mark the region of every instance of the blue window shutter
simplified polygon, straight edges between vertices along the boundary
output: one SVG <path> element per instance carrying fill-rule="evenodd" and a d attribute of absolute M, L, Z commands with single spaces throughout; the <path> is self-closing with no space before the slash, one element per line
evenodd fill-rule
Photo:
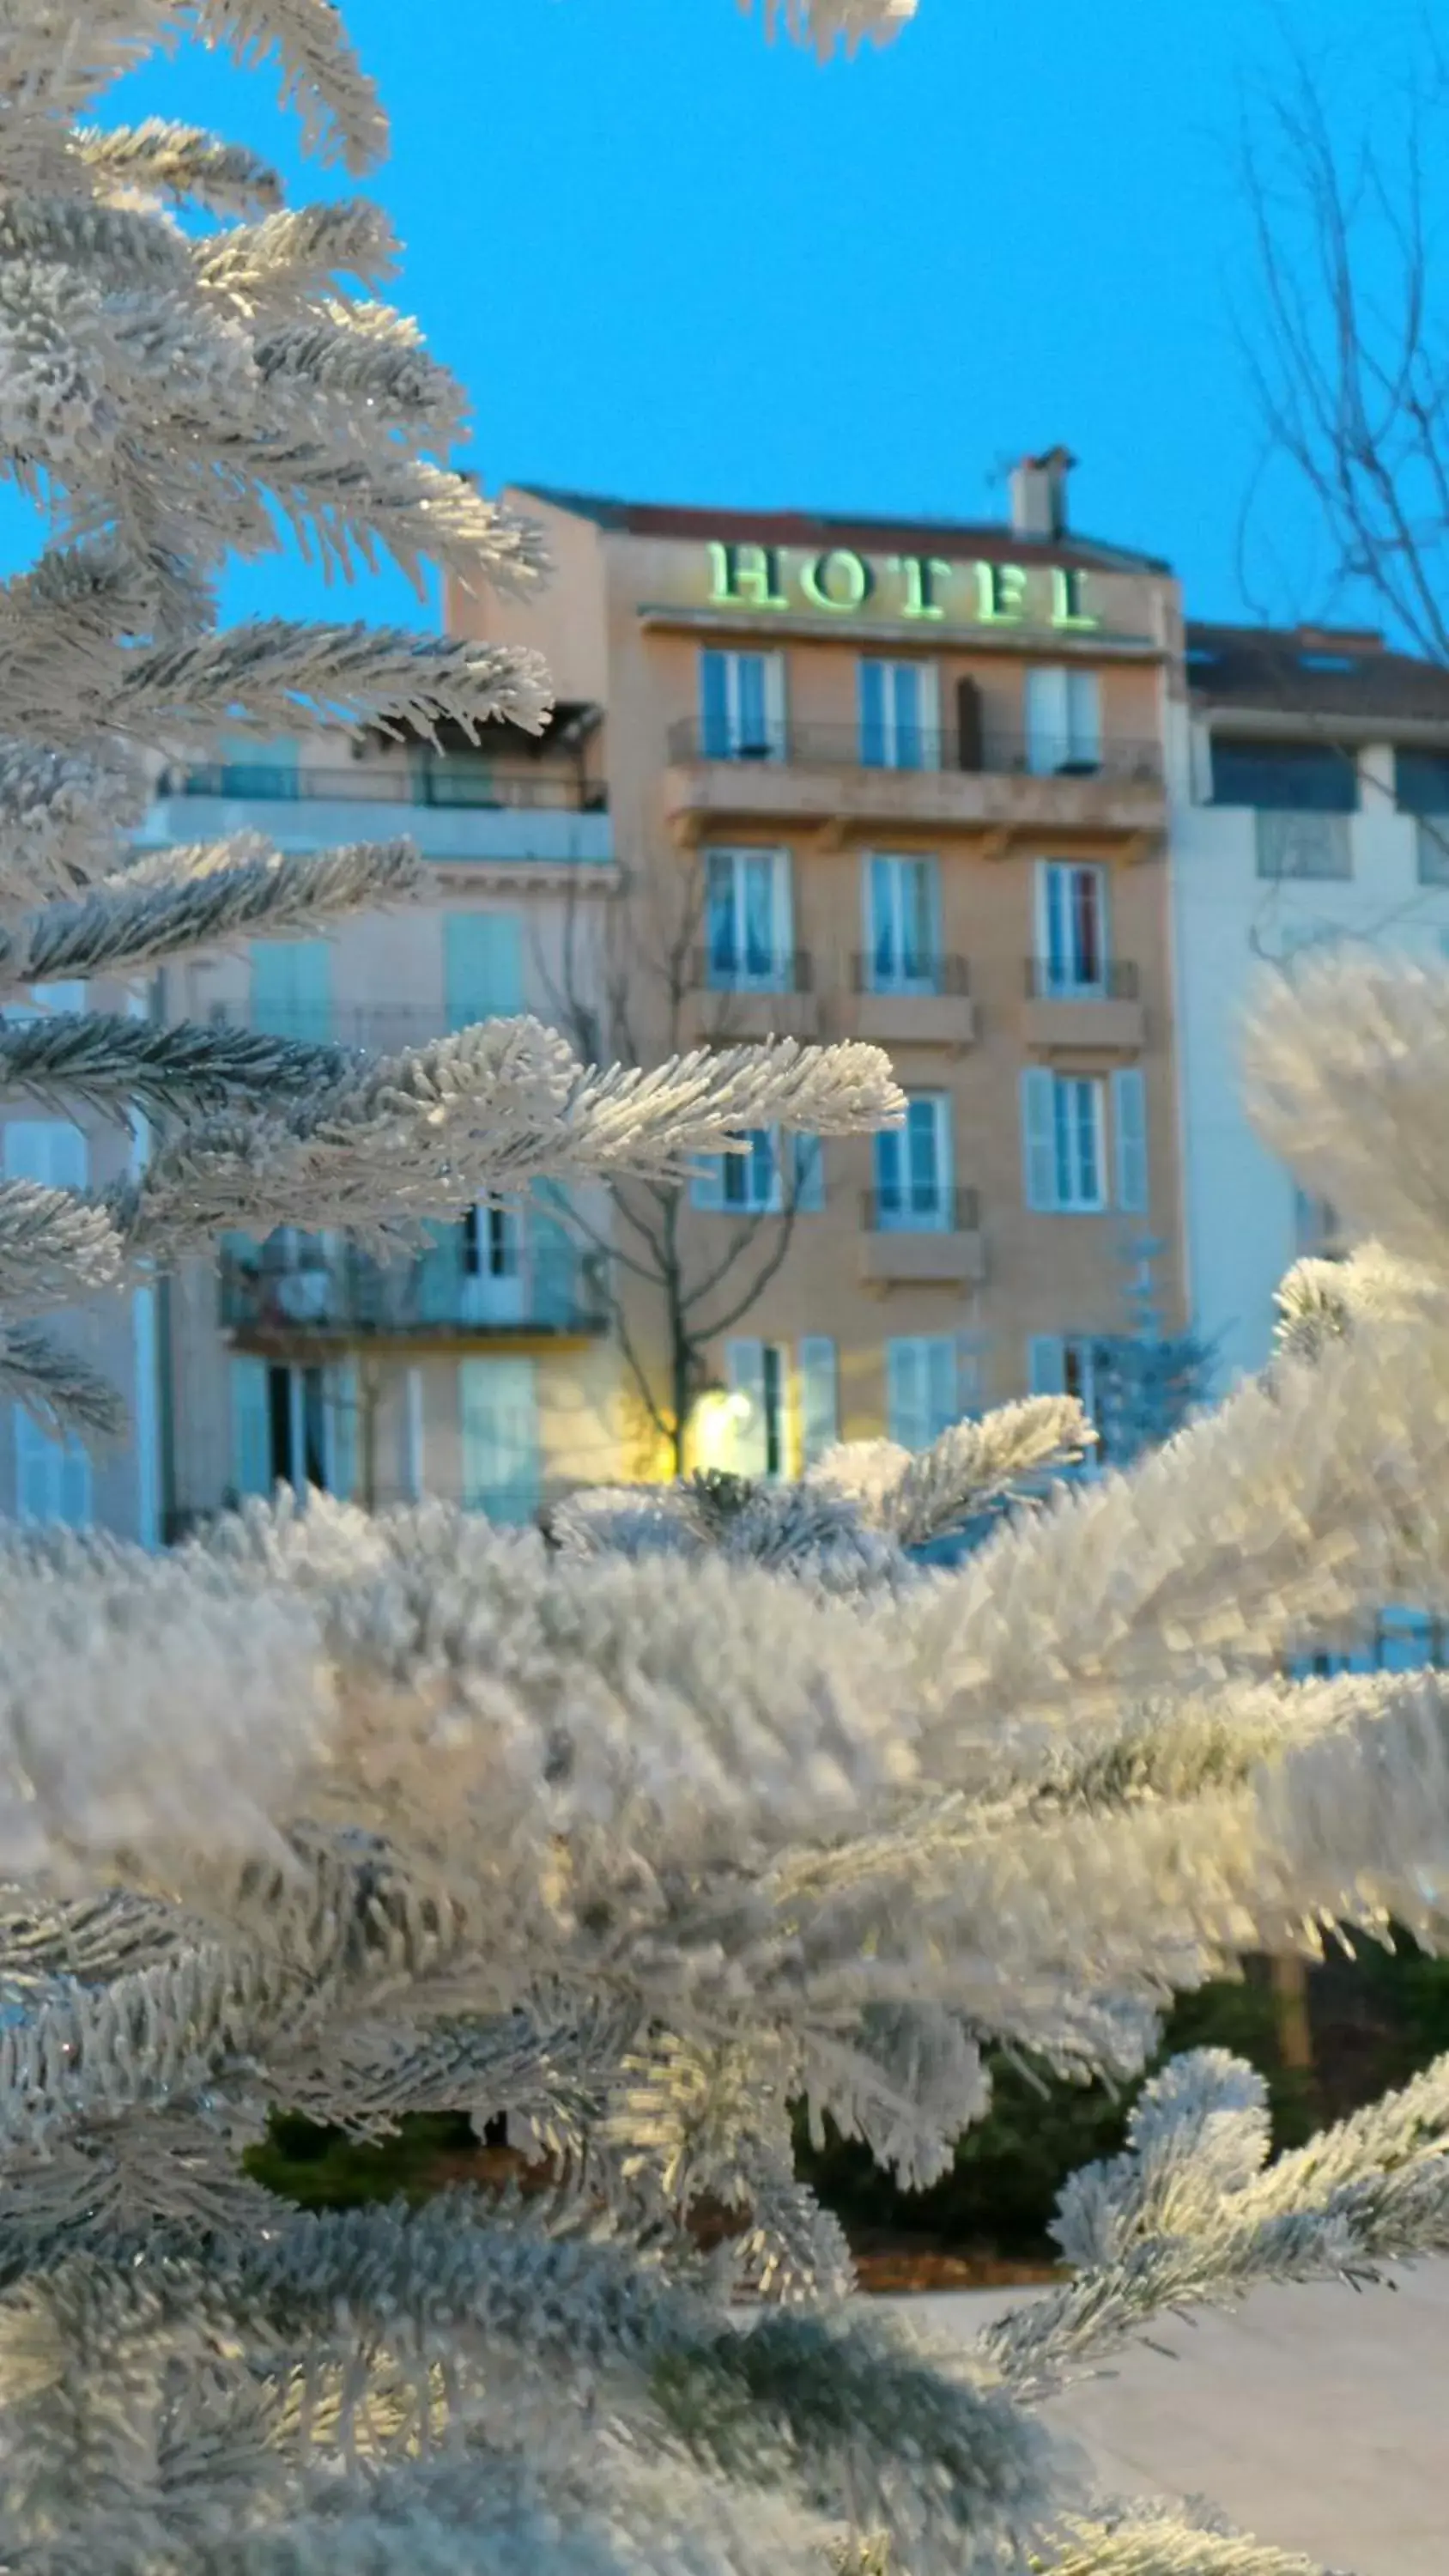
<path fill-rule="evenodd" d="M 927 1398 L 923 1341 L 920 1337 L 892 1337 L 885 1344 L 887 1432 L 890 1439 L 905 1449 L 916 1450 L 927 1445 Z"/>
<path fill-rule="evenodd" d="M 863 657 L 858 667 L 859 684 L 860 750 L 863 765 L 882 766 L 886 757 L 885 708 L 885 673 L 880 661 Z"/>
<path fill-rule="evenodd" d="M 1111 1076 L 1118 1208 L 1127 1213 L 1146 1214 L 1149 1206 L 1149 1178 L 1147 1140 L 1145 1080 L 1141 1068 L 1132 1067 L 1116 1070 Z"/>
<path fill-rule="evenodd" d="M 708 1212 L 721 1210 L 724 1205 L 724 1155 L 715 1155 L 703 1159 L 692 1175 L 690 1187 L 691 1204 L 697 1209 Z"/>
<path fill-rule="evenodd" d="M 85 1136 L 73 1122 L 56 1119 L 6 1121 L 3 1136 L 3 1169 L 7 1180 L 28 1180 L 55 1188 L 83 1191 L 88 1181 L 88 1150 Z"/>
<path fill-rule="evenodd" d="M 799 1346 L 801 1448 L 803 1466 L 808 1469 L 838 1440 L 838 1393 L 836 1344 L 832 1338 L 824 1336 L 802 1336 Z"/>
<path fill-rule="evenodd" d="M 325 1366 L 323 1394 L 326 1449 L 327 1490 L 341 1500 L 351 1499 L 356 1491 L 360 1420 L 360 1389 L 356 1361 L 347 1359 Z"/>
<path fill-rule="evenodd" d="M 800 1133 L 791 1139 L 794 1159 L 795 1193 L 795 1209 L 802 1213 L 819 1213 L 825 1205 L 824 1165 L 822 1140 L 816 1134 Z"/>
<path fill-rule="evenodd" d="M 443 924 L 445 1010 L 450 1031 L 495 1017 L 512 1017 L 524 1010 L 522 918 L 517 914 L 469 912 L 445 914 Z"/>
<path fill-rule="evenodd" d="M 464 1506 L 503 1523 L 525 1523 L 537 1508 L 542 1486 L 536 1363 L 530 1358 L 463 1360 L 458 1370 Z"/>
<path fill-rule="evenodd" d="M 731 740 L 728 678 L 730 657 L 718 648 L 703 648 L 699 658 L 701 748 L 706 757 L 727 758 L 731 754 Z"/>
<path fill-rule="evenodd" d="M 1063 667 L 1029 666 L 1025 674 L 1025 711 L 1027 768 L 1034 774 L 1050 774 L 1062 768 L 1068 757 L 1070 717 L 1069 674 Z"/>
<path fill-rule="evenodd" d="M 740 1401 L 732 1446 L 735 1473 L 760 1478 L 767 1472 L 767 1427 L 766 1420 L 764 1343 L 758 1338 L 733 1339 L 726 1345 L 726 1372 L 729 1391 Z"/>
<path fill-rule="evenodd" d="M 15 1513 L 19 1521 L 87 1528 L 93 1517 L 92 1466 L 88 1450 L 75 1438 L 55 1439 L 19 1404 L 12 1407 Z"/>
<path fill-rule="evenodd" d="M 931 1336 L 923 1342 L 922 1374 L 924 1381 L 926 1445 L 938 1438 L 959 1419 L 962 1410 L 958 1351 L 954 1336 Z"/>
<path fill-rule="evenodd" d="M 270 1495 L 273 1483 L 271 1451 L 268 1362 L 252 1356 L 234 1356 L 231 1361 L 232 1483 L 239 1496 Z"/>
<path fill-rule="evenodd" d="M 1055 1079 L 1048 1068 L 1030 1067 L 1023 1070 L 1020 1085 L 1024 1195 L 1028 1210 L 1049 1211 L 1057 1207 L 1055 1112 Z"/>
<path fill-rule="evenodd" d="M 1033 1396 L 1062 1395 L 1065 1391 L 1065 1350 L 1062 1336 L 1034 1335 L 1028 1340 L 1028 1391 Z"/>
<path fill-rule="evenodd" d="M 462 1277 L 462 1228 L 458 1222 L 433 1221 L 423 1227 L 423 1242 L 417 1255 L 415 1271 L 408 1287 L 413 1310 L 419 1323 L 435 1326 L 459 1321 L 461 1313 Z"/>
<path fill-rule="evenodd" d="M 251 952 L 251 1022 L 257 1032 L 309 1043 L 325 1043 L 331 1035 L 331 946 L 326 940 L 252 943 Z"/>

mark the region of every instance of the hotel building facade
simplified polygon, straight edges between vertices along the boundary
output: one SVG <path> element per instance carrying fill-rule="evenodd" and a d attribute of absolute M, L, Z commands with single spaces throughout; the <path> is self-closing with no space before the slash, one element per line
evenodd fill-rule
<path fill-rule="evenodd" d="M 685 1273 L 711 1277 L 744 1217 L 791 1228 L 784 1256 L 746 1313 L 704 1343 L 689 1394 L 710 1437 L 695 1452 L 754 1471 L 793 1473 L 832 1438 L 886 1434 L 915 1446 L 972 1406 L 1066 1385 L 1091 1401 L 1094 1348 L 1131 1328 L 1127 1289 L 1148 1247 L 1157 1308 L 1170 1328 L 1184 1319 L 1166 845 L 1171 748 L 1184 740 L 1180 611 L 1175 581 L 1161 562 L 1076 536 L 1066 523 L 1067 458 L 1060 450 L 1017 469 L 1009 525 L 972 526 L 693 510 L 516 487 L 502 497 L 542 523 L 557 573 L 536 606 L 449 599 L 451 628 L 538 643 L 564 700 L 593 704 L 621 881 L 613 901 L 632 1037 L 642 1055 L 781 1033 L 805 1039 L 867 1039 L 887 1048 L 910 1103 L 902 1135 L 835 1141 L 786 1161 L 767 1137 L 695 1184 L 680 1223 Z M 670 1329 L 658 1291 L 623 1273 L 627 1335 L 667 1413 Z"/>

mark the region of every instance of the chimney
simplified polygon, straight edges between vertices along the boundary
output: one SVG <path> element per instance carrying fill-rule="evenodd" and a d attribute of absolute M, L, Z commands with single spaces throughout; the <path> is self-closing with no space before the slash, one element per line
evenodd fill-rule
<path fill-rule="evenodd" d="M 1067 528 L 1067 480 L 1076 460 L 1065 447 L 1057 446 L 1039 456 L 1023 458 L 1011 474 L 1011 525 L 1016 536 L 1047 542 L 1064 536 Z"/>

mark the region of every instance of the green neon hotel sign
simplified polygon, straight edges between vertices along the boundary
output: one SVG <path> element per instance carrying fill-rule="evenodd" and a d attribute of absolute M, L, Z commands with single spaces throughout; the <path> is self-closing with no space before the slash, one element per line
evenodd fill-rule
<path fill-rule="evenodd" d="M 1085 607 L 1083 572 L 1077 567 L 1053 565 L 1041 571 L 1006 562 L 954 562 L 927 555 L 902 555 L 874 560 L 843 546 L 810 555 L 754 542 L 708 541 L 711 606 L 754 611 L 786 611 L 800 606 L 839 618 L 867 612 L 926 622 L 968 619 L 976 624 L 1006 626 L 1044 619 L 1057 629 L 1087 630 L 1102 622 Z"/>

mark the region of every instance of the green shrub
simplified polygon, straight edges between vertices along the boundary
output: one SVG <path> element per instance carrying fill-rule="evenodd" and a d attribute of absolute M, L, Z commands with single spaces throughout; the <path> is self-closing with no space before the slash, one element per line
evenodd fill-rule
<path fill-rule="evenodd" d="M 873 2165 L 867 2151 L 830 2131 L 818 2151 L 797 2126 L 797 2168 L 841 2219 L 855 2243 L 911 2238 L 947 2252 L 1039 2260 L 1053 2255 L 1048 2228 L 1061 2185 L 1075 2168 L 1119 2149 L 1133 2092 L 1052 2079 L 994 2052 L 992 2112 L 958 2143 L 952 2172 L 926 2193 L 904 2193 Z M 1208 2045 L 1226 2048 L 1256 2064 L 1268 2082 L 1276 2146 L 1300 2144 L 1317 2127 L 1400 2083 L 1449 2047 L 1449 1962 L 1427 1957 L 1405 1938 L 1394 1952 L 1370 1947 L 1358 1958 L 1335 1957 L 1309 1975 L 1307 2001 L 1314 2064 L 1307 2074 L 1284 2061 L 1277 2001 L 1265 1963 L 1251 1961 L 1241 1982 L 1212 1984 L 1180 2000 L 1167 2021 L 1162 2054 Z M 468 2169 L 481 2145 L 465 2114 L 408 2118 L 394 2139 L 369 2147 L 293 2116 L 275 2116 L 266 2142 L 247 2159 L 256 2178 L 305 2207 L 337 2207 L 399 2196 L 419 2199 Z"/>

